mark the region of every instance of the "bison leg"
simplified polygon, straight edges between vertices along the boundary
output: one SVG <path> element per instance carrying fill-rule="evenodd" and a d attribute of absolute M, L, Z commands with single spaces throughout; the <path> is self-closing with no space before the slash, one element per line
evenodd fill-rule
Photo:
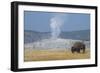
<path fill-rule="evenodd" d="M 72 50 L 72 53 L 74 53 L 74 50 Z"/>
<path fill-rule="evenodd" d="M 85 49 L 83 49 L 83 53 L 85 53 Z"/>
<path fill-rule="evenodd" d="M 85 44 L 83 47 L 83 53 L 85 53 Z"/>
<path fill-rule="evenodd" d="M 77 53 L 80 53 L 80 49 L 78 47 L 77 49 Z"/>
<path fill-rule="evenodd" d="M 73 54 L 74 52 L 74 48 L 72 46 L 71 51 Z"/>

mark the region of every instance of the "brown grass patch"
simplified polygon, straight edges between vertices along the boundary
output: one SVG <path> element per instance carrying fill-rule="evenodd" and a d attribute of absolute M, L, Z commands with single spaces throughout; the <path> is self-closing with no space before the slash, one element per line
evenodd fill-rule
<path fill-rule="evenodd" d="M 80 59 L 86 59 L 90 58 L 90 51 L 89 50 L 84 53 L 85 54 L 81 53 L 74 53 L 74 54 L 70 52 L 72 51 L 61 51 L 53 50 L 55 51 L 51 50 L 35 50 L 29 49 L 25 49 L 24 54 L 24 61 L 43 61 L 56 60 L 67 60 Z"/>

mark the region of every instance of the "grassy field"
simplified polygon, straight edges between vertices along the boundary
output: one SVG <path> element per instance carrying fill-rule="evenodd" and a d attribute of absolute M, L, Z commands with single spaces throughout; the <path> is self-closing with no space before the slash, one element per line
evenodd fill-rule
<path fill-rule="evenodd" d="M 28 49 L 25 49 L 24 52 L 24 61 L 42 61 L 55 60 L 67 60 L 80 59 L 86 59 L 90 58 L 90 51 L 89 50 L 84 53 L 85 54 L 81 53 L 75 53 L 77 52 L 73 53 L 75 54 L 71 53 L 71 51 L 60 51 L 54 50 L 56 51 L 50 50 L 34 50 L 30 49 L 32 50 Z"/>

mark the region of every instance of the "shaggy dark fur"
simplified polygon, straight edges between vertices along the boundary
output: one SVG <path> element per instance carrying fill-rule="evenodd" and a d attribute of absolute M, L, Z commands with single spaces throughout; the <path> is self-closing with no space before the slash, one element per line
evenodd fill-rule
<path fill-rule="evenodd" d="M 85 44 L 81 42 L 77 42 L 72 46 L 71 51 L 73 54 L 75 52 L 80 53 L 81 49 L 82 50 L 84 54 L 85 52 L 85 48 L 86 50 L 85 45 Z"/>

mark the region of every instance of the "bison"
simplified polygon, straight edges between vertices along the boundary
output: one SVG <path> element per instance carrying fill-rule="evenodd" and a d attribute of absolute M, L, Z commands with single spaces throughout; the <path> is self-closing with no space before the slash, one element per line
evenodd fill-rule
<path fill-rule="evenodd" d="M 71 52 L 74 53 L 75 52 L 80 53 L 81 49 L 84 54 L 85 52 L 85 48 L 86 50 L 85 45 L 85 44 L 81 42 L 78 42 L 74 43 L 74 44 L 71 48 Z"/>

